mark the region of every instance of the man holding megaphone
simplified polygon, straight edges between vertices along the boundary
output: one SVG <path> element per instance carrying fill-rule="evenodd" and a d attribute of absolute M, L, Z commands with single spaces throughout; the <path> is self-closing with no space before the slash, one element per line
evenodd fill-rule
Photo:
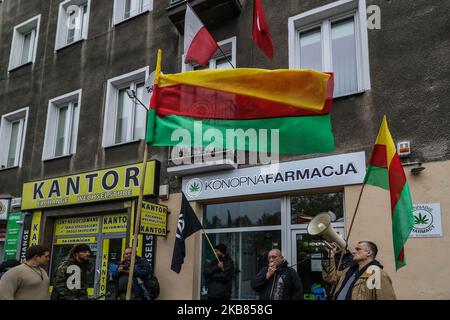
<path fill-rule="evenodd" d="M 337 270 L 335 256 L 340 251 L 334 242 L 329 252 L 329 259 L 324 260 L 322 273 L 323 279 L 333 285 L 331 296 L 331 300 L 395 300 L 396 298 L 391 279 L 386 272 L 382 270 L 383 266 L 375 259 L 378 251 L 377 246 L 372 241 L 360 241 L 353 250 L 350 251 L 354 264 L 341 271 Z"/>

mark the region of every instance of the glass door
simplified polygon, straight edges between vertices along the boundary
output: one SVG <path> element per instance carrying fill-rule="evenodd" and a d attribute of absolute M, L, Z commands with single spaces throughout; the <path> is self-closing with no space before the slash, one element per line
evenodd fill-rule
<path fill-rule="evenodd" d="M 322 279 L 322 260 L 327 257 L 327 248 L 322 238 L 310 235 L 303 229 L 301 230 L 293 230 L 291 234 L 292 244 L 292 260 L 293 268 L 296 269 L 302 281 L 304 289 L 304 300 L 327 300 L 328 298 L 326 294 L 329 285 Z M 344 232 L 344 228 L 335 228 L 336 232 L 342 237 Z"/>

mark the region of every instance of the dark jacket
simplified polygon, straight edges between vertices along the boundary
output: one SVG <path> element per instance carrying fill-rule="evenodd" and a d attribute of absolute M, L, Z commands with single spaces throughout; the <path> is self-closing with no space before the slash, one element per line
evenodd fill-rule
<path fill-rule="evenodd" d="M 144 297 L 144 293 L 141 287 L 138 282 L 138 277 L 144 282 L 152 273 L 152 269 L 150 264 L 147 260 L 140 257 L 136 256 L 135 266 L 133 275 L 132 292 L 134 299 L 140 299 Z M 116 271 L 111 274 L 113 279 L 113 280 L 117 282 L 118 294 L 120 298 L 125 298 L 128 282 L 128 273 Z M 121 262 L 122 265 L 130 263 Z"/>
<path fill-rule="evenodd" d="M 251 285 L 254 290 L 259 293 L 260 300 L 299 300 L 303 299 L 303 286 L 300 278 L 297 272 L 293 268 L 289 267 L 286 259 L 277 269 L 275 273 L 268 279 L 266 279 L 266 274 L 268 270 L 268 266 L 262 268 L 252 280 Z"/>
<path fill-rule="evenodd" d="M 53 300 L 88 300 L 88 295 L 87 291 L 88 285 L 87 280 L 88 276 L 92 269 L 92 265 L 88 262 L 84 263 L 80 263 L 72 258 L 69 258 L 61 263 L 57 269 L 54 276 L 53 287 L 51 298 Z M 81 286 L 80 289 L 69 289 L 67 286 L 67 279 L 74 273 L 67 271 L 68 267 L 74 265 L 79 267 L 81 272 L 80 277 L 80 282 Z"/>
<path fill-rule="evenodd" d="M 203 273 L 205 278 L 207 282 L 208 290 L 208 298 L 219 299 L 231 299 L 232 284 L 232 280 L 234 272 L 234 263 L 230 257 L 227 254 L 223 259 L 224 270 L 218 267 L 218 263 L 217 258 L 207 264 Z"/>

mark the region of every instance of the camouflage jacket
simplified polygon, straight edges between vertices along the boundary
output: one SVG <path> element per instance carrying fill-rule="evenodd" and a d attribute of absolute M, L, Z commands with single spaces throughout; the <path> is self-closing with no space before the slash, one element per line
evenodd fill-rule
<path fill-rule="evenodd" d="M 53 300 L 84 300 L 88 299 L 88 295 L 87 291 L 88 285 L 87 280 L 90 273 L 91 266 L 89 263 L 81 264 L 71 259 L 69 259 L 62 262 L 57 269 L 54 276 L 53 281 L 53 288 L 51 298 Z M 68 287 L 67 280 L 74 272 L 67 269 L 73 265 L 78 266 L 81 272 L 80 277 L 80 289 L 72 289 Z M 70 283 L 73 281 L 69 281 Z"/>

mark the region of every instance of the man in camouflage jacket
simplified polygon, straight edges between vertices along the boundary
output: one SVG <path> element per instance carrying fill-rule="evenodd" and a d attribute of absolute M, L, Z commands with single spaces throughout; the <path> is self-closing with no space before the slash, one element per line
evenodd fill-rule
<path fill-rule="evenodd" d="M 88 245 L 84 244 L 73 246 L 68 258 L 61 263 L 57 269 L 54 276 L 53 287 L 51 298 L 53 300 L 84 300 L 88 299 L 87 287 L 88 287 L 87 279 L 91 270 L 91 266 L 89 259 L 91 251 Z"/>

